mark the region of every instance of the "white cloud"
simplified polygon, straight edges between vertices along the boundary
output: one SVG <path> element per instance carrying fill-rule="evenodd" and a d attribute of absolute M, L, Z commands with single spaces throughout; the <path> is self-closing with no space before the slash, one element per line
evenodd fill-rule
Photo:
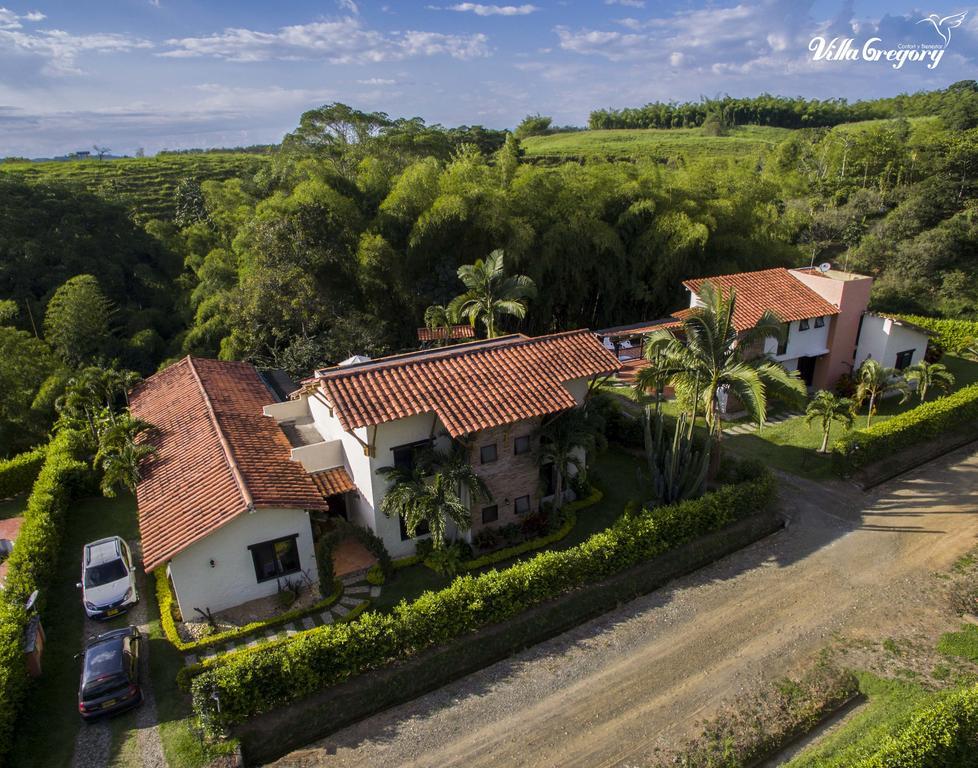
<path fill-rule="evenodd" d="M 40 63 L 43 74 L 54 75 L 80 74 L 81 70 L 77 64 L 78 56 L 87 53 L 121 53 L 153 47 L 149 41 L 113 33 L 99 33 L 76 35 L 60 30 L 45 30 L 34 32 L 25 32 L 20 29 L 0 27 L 0 69 L 14 70 L 18 64 Z"/>
<path fill-rule="evenodd" d="M 541 9 L 531 4 L 525 4 L 517 6 L 513 5 L 488 5 L 477 3 L 466 2 L 444 7 L 444 10 L 449 10 L 459 12 L 471 12 L 479 16 L 491 16 L 495 15 L 506 16 L 521 16 L 531 14 Z M 426 6 L 432 9 L 438 9 L 438 6 Z"/>
<path fill-rule="evenodd" d="M 604 0 L 605 5 L 615 5 L 636 8 L 645 8 L 645 0 Z"/>
<path fill-rule="evenodd" d="M 24 21 L 36 23 L 42 21 L 46 18 L 45 14 L 38 11 L 31 11 L 23 15 L 19 15 L 6 7 L 0 6 L 0 29 L 20 29 L 24 26 L 20 23 Z"/>
<path fill-rule="evenodd" d="M 175 58 L 208 57 L 240 62 L 251 62 L 275 60 L 324 60 L 333 63 L 371 63 L 397 61 L 420 56 L 446 55 L 458 59 L 470 59 L 489 55 L 488 38 L 482 34 L 460 35 L 410 30 L 388 33 L 366 28 L 359 18 L 346 17 L 342 19 L 282 27 L 275 32 L 263 32 L 240 28 L 229 28 L 211 35 L 167 40 L 169 49 L 157 55 Z"/>
<path fill-rule="evenodd" d="M 353 0 L 336 0 L 337 4 L 340 9 L 348 12 L 354 15 L 359 15 L 359 9 L 357 3 Z"/>
<path fill-rule="evenodd" d="M 397 80 L 392 79 L 373 77 L 373 78 L 357 80 L 357 84 L 379 86 L 393 85 L 397 83 Z"/>

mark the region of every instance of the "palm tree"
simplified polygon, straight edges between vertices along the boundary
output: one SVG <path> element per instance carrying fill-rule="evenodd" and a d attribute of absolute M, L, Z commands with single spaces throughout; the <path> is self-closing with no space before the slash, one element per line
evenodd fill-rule
<path fill-rule="evenodd" d="M 458 530 L 467 530 L 471 525 L 471 510 L 462 498 L 464 491 L 472 502 L 491 498 L 487 485 L 465 459 L 464 451 L 454 447 L 450 453 L 433 451 L 422 457 L 411 471 L 390 467 L 379 468 L 378 472 L 394 483 L 381 502 L 381 510 L 389 517 L 403 517 L 408 536 L 414 537 L 419 527 L 427 524 L 431 536 L 433 549 L 440 550 L 444 548 L 444 539 L 448 520 L 452 521 Z"/>
<path fill-rule="evenodd" d="M 554 507 L 560 509 L 563 503 L 564 488 L 572 471 L 583 476 L 586 466 L 580 451 L 594 451 L 603 440 L 595 415 L 588 413 L 585 406 L 577 406 L 561 413 L 541 426 L 540 435 L 539 463 L 543 465 L 552 463 L 556 477 L 554 488 Z"/>
<path fill-rule="evenodd" d="M 806 423 L 810 425 L 814 422 L 819 422 L 823 433 L 823 439 L 818 453 L 827 453 L 832 421 L 840 421 L 848 430 L 853 425 L 855 404 L 850 398 L 841 398 L 833 393 L 822 389 L 812 399 L 806 409 Z"/>
<path fill-rule="evenodd" d="M 668 334 L 654 334 L 645 341 L 643 348 L 643 357 L 649 363 L 637 373 L 634 386 L 634 390 L 640 399 L 645 398 L 650 389 L 655 392 L 654 415 L 658 416 L 661 410 L 661 405 L 663 401 L 663 391 L 670 378 L 679 371 L 665 353 L 665 348 L 672 337 Z"/>
<path fill-rule="evenodd" d="M 425 309 L 424 320 L 425 326 L 433 332 L 435 346 L 445 346 L 451 343 L 451 330 L 454 318 L 450 315 L 448 308 L 443 305 L 438 304 L 434 304 Z"/>
<path fill-rule="evenodd" d="M 427 523 L 434 550 L 444 549 L 444 538 L 449 519 L 461 530 L 467 530 L 471 524 L 471 513 L 469 508 L 459 497 L 456 484 L 446 475 L 439 472 L 429 478 L 415 477 L 397 480 L 381 502 L 381 510 L 389 517 L 403 518 L 408 535 L 414 537 L 419 527 Z"/>
<path fill-rule="evenodd" d="M 693 404 L 694 414 L 701 407 L 712 442 L 710 475 L 714 476 L 719 467 L 721 438 L 720 395 L 724 390 L 738 398 L 751 418 L 762 425 L 766 419 L 768 400 L 771 395 L 788 399 L 799 398 L 806 390 L 799 377 L 765 356 L 745 360 L 742 351 L 770 338 L 780 338 L 784 332 L 781 320 L 772 311 L 765 311 L 753 327 L 739 332 L 734 327 L 733 320 L 736 303 L 736 290 L 725 294 L 706 281 L 698 292 L 702 306 L 695 307 L 683 320 L 677 336 L 666 330 L 651 334 L 645 348 L 651 347 L 661 355 L 661 365 L 677 394 L 683 399 Z M 657 376 L 641 371 L 638 381 Z"/>
<path fill-rule="evenodd" d="M 148 435 L 154 428 L 152 425 L 125 412 L 117 417 L 114 422 L 105 425 L 99 434 L 99 446 L 94 461 L 95 465 L 101 467 L 103 474 L 101 485 L 102 492 L 107 497 L 115 497 L 117 488 L 125 487 L 134 492 L 141 478 L 140 468 L 142 461 L 157 452 L 156 447 L 140 436 Z"/>
<path fill-rule="evenodd" d="M 932 388 L 946 394 L 954 387 L 955 378 L 945 365 L 938 363 L 930 363 L 922 361 L 909 367 L 905 372 L 905 378 L 908 383 L 917 382 L 917 393 L 922 404 L 926 399 L 927 395 Z"/>
<path fill-rule="evenodd" d="M 855 398 L 860 407 L 868 400 L 868 407 L 866 427 L 871 427 L 872 418 L 877 412 L 879 400 L 893 392 L 901 392 L 903 396 L 900 402 L 906 402 L 909 396 L 909 390 L 899 371 L 894 368 L 884 367 L 877 360 L 870 358 L 863 362 L 856 374 L 857 388 Z"/>
<path fill-rule="evenodd" d="M 498 325 L 502 315 L 509 315 L 521 320 L 526 316 L 527 301 L 536 296 L 536 287 L 531 279 L 523 275 L 506 276 L 504 266 L 504 252 L 498 249 L 493 251 L 485 261 L 478 259 L 474 264 L 461 266 L 458 270 L 458 276 L 468 290 L 451 301 L 448 307 L 448 317 L 466 319 L 474 326 L 481 320 L 490 339 L 498 335 Z"/>

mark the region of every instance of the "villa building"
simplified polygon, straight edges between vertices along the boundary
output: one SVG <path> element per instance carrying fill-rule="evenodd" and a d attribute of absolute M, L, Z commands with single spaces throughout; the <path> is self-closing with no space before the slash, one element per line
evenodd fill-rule
<path fill-rule="evenodd" d="M 755 354 L 766 354 L 789 370 L 796 370 L 811 390 L 832 389 L 841 376 L 853 373 L 866 359 L 873 358 L 885 366 L 902 369 L 923 359 L 929 338 L 925 331 L 901 320 L 868 312 L 873 278 L 837 270 L 826 266 L 819 269 L 791 269 L 779 268 L 687 280 L 683 284 L 689 292 L 689 307 L 666 319 L 598 331 L 598 335 L 609 349 L 615 349 L 627 373 L 641 366 L 641 339 L 653 330 L 677 328 L 681 319 L 702 303 L 699 294 L 706 281 L 725 293 L 736 291 L 736 301 L 733 320 L 735 329 L 742 332 L 754 326 L 765 311 L 775 312 L 785 325 L 783 340 L 769 339 Z"/>
<path fill-rule="evenodd" d="M 388 518 L 379 507 L 391 483 L 379 470 L 386 467 L 411 468 L 422 448 L 460 445 L 491 492 L 491 498 L 472 505 L 471 535 L 484 526 L 504 526 L 535 512 L 552 492 L 553 468 L 540 467 L 535 444 L 542 420 L 582 403 L 597 380 L 615 374 L 621 365 L 588 330 L 532 338 L 516 335 L 376 359 L 357 358 L 345 365 L 318 371 L 286 401 L 275 395 L 276 387 L 249 364 L 187 357 L 144 381 L 131 393 L 131 413 L 155 425 L 156 454 L 146 462 L 136 491 L 145 570 L 165 567 L 182 614 L 193 617 L 195 609 L 216 612 L 277 593 L 281 579 L 301 578 L 311 584 L 317 580 L 314 519 L 337 514 L 378 534 L 393 557 L 414 554 L 417 538 L 409 537 L 401 520 Z"/>

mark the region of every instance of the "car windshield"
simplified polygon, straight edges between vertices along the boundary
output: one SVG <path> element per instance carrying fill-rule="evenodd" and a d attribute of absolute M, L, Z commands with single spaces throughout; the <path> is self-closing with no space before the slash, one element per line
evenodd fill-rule
<path fill-rule="evenodd" d="M 123 643 L 121 639 L 117 639 L 98 643 L 86 650 L 82 683 L 82 699 L 88 699 L 104 695 L 128 685 L 128 681 L 125 671 L 124 662 Z"/>
<path fill-rule="evenodd" d="M 97 587 L 117 581 L 123 578 L 127 575 L 127 568 L 121 559 L 111 561 L 93 566 L 88 567 L 85 572 L 85 587 Z"/>

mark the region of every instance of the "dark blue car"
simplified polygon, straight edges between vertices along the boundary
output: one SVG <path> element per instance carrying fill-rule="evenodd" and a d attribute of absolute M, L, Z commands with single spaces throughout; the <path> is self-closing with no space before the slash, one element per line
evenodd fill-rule
<path fill-rule="evenodd" d="M 139 658 L 142 639 L 137 627 L 132 626 L 98 635 L 90 641 L 82 655 L 83 659 L 82 671 L 78 695 L 78 709 L 83 719 L 88 720 L 122 711 L 136 706 L 142 702 L 142 694 L 139 677 L 140 671 Z"/>

